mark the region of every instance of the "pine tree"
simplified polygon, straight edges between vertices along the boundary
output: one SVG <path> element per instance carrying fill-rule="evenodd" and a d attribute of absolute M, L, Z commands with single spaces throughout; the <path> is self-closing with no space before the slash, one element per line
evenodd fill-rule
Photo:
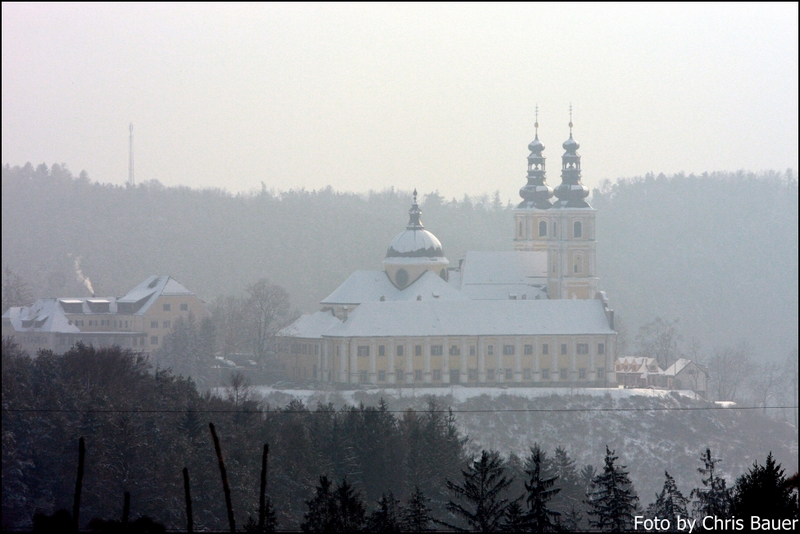
<path fill-rule="evenodd" d="M 524 531 L 527 527 L 526 514 L 519 500 L 512 501 L 506 511 L 505 517 L 505 521 L 502 528 L 507 531 L 515 532 Z"/>
<path fill-rule="evenodd" d="M 406 512 L 390 490 L 389 495 L 383 494 L 378 501 L 376 509 L 371 513 L 367 523 L 368 532 L 391 533 L 403 532 L 403 518 Z"/>
<path fill-rule="evenodd" d="M 365 509 L 359 493 L 355 491 L 352 485 L 345 479 L 332 490 L 332 484 L 325 475 L 323 475 L 312 499 L 306 502 L 308 510 L 304 515 L 305 520 L 301 525 L 301 529 L 305 532 L 356 532 L 363 528 L 365 520 Z"/>
<path fill-rule="evenodd" d="M 431 513 L 431 509 L 427 504 L 429 500 L 418 487 L 416 487 L 410 498 L 406 507 L 403 522 L 403 530 L 411 532 L 424 532 L 428 530 L 428 526 L 433 520 Z"/>
<path fill-rule="evenodd" d="M 446 479 L 447 488 L 458 498 L 468 502 L 466 507 L 456 502 L 449 501 L 446 507 L 449 511 L 466 522 L 471 530 L 481 532 L 495 532 L 500 530 L 504 520 L 506 512 L 510 504 L 508 499 L 499 497 L 513 481 L 504 477 L 504 469 L 502 460 L 497 452 L 483 450 L 480 459 L 474 460 L 467 470 L 461 470 L 464 480 L 463 484 L 457 484 Z"/>
<path fill-rule="evenodd" d="M 589 520 L 590 526 L 603 531 L 622 531 L 631 530 L 633 526 L 633 516 L 639 499 L 635 492 L 627 471 L 625 471 L 626 466 L 616 466 L 615 461 L 619 458 L 606 446 L 605 464 L 602 473 L 597 475 L 593 480 L 593 489 L 587 502 L 589 509 L 588 515 L 593 518 Z"/>
<path fill-rule="evenodd" d="M 656 495 L 656 501 L 647 507 L 647 515 L 652 518 L 667 519 L 670 521 L 670 525 L 671 531 L 676 531 L 677 527 L 677 520 L 678 516 L 685 518 L 688 517 L 687 507 L 688 501 L 677 488 L 674 478 L 665 471 L 665 482 L 661 493 Z"/>
<path fill-rule="evenodd" d="M 721 459 L 713 457 L 709 448 L 701 456 L 704 467 L 698 468 L 698 472 L 703 476 L 702 483 L 705 488 L 695 488 L 690 495 L 694 500 L 693 508 L 695 517 L 700 518 L 707 516 L 724 517 L 728 515 L 730 503 L 730 491 L 726 486 L 726 481 L 715 474 L 716 468 Z"/>
<path fill-rule="evenodd" d="M 763 467 L 756 461 L 748 472 L 738 478 L 734 488 L 731 501 L 730 514 L 739 517 L 748 517 L 755 516 L 772 519 L 798 518 L 798 498 L 786 484 L 785 470 L 776 463 L 770 451 Z"/>
<path fill-rule="evenodd" d="M 528 511 L 526 515 L 526 523 L 532 532 L 550 532 L 558 530 L 558 523 L 561 513 L 548 508 L 548 502 L 562 490 L 553 487 L 559 476 L 555 475 L 548 477 L 544 472 L 546 468 L 544 455 L 537 445 L 531 448 L 531 454 L 526 460 L 528 480 L 525 484 L 527 495 L 526 499 L 528 506 Z"/>
<path fill-rule="evenodd" d="M 333 498 L 331 488 L 331 483 L 326 475 L 322 475 L 319 480 L 319 484 L 316 488 L 314 497 L 306 502 L 308 510 L 304 515 L 304 521 L 301 525 L 302 532 L 334 532 L 336 523 L 336 513 L 333 503 Z"/>
<path fill-rule="evenodd" d="M 554 508 L 562 513 L 562 516 L 576 507 L 580 507 L 586 492 L 582 485 L 580 478 L 575 466 L 575 461 L 570 458 L 566 450 L 560 446 L 556 448 L 552 462 L 554 474 L 558 476 L 558 482 L 561 492 L 554 498 L 553 503 Z"/>

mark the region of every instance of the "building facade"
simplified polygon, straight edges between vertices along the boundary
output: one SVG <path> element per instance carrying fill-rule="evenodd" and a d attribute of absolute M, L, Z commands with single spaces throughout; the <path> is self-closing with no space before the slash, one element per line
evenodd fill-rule
<path fill-rule="evenodd" d="M 2 338 L 12 337 L 23 350 L 34 356 L 41 349 L 51 350 L 58 353 L 65 352 L 78 342 L 99 347 L 116 345 L 142 353 L 151 353 L 159 348 L 179 317 L 187 318 L 191 314 L 199 320 L 207 316 L 205 304 L 194 294 L 168 275 L 149 277 L 122 297 L 45 298 L 37 300 L 31 307 L 11 307 L 2 315 Z"/>
<path fill-rule="evenodd" d="M 388 386 L 509 384 L 523 386 L 615 386 L 613 359 L 615 342 L 614 315 L 603 292 L 598 292 L 595 271 L 595 211 L 585 200 L 589 190 L 581 184 L 579 145 L 573 140 L 570 120 L 570 138 L 563 144 L 562 183 L 554 190 L 547 185 L 538 128 L 528 156 L 528 183 L 519 191 L 524 201 L 515 209 L 514 252 L 468 252 L 457 268 L 450 268 L 439 240 L 423 226 L 415 190 L 407 227 L 390 243 L 381 271 L 357 271 L 321 302 L 321 311 L 303 316 L 279 333 L 278 357 L 285 366 L 288 378 L 338 384 L 372 384 Z"/>

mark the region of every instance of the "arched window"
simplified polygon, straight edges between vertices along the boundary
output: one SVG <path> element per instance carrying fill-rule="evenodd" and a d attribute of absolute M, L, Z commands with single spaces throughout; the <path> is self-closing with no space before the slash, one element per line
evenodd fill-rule
<path fill-rule="evenodd" d="M 578 273 L 582 272 L 583 268 L 583 260 L 581 255 L 576 255 L 574 259 L 574 263 L 573 267 L 574 273 Z"/>
<path fill-rule="evenodd" d="M 573 237 L 578 238 L 582 237 L 582 225 L 580 221 L 575 221 L 574 224 L 573 233 Z"/>
<path fill-rule="evenodd" d="M 547 222 L 545 221 L 540 221 L 539 224 L 539 229 L 538 233 L 539 237 L 546 237 L 547 235 Z"/>

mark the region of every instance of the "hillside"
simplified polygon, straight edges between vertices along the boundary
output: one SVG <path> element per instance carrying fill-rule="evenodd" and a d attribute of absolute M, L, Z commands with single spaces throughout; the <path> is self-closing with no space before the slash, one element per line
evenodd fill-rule
<path fill-rule="evenodd" d="M 730 485 L 757 460 L 762 463 L 769 450 L 790 473 L 798 470 L 798 446 L 796 430 L 789 424 L 770 419 L 757 410 L 716 409 L 714 404 L 669 392 L 640 390 L 556 390 L 547 388 L 519 391 L 490 388 L 456 388 L 455 393 L 436 396 L 437 404 L 454 409 L 458 427 L 469 439 L 469 450 L 493 449 L 507 455 L 512 452 L 524 458 L 535 441 L 551 452 L 558 446 L 566 448 L 579 467 L 589 464 L 601 467 L 606 445 L 615 450 L 622 463 L 628 466 L 637 491 L 644 504 L 651 503 L 663 484 L 664 469 L 671 474 L 685 495 L 700 483 L 697 469 L 701 452 L 708 447 L 716 457 L 722 458 L 721 468 Z M 373 405 L 383 396 L 392 410 L 418 409 L 424 410 L 430 398 L 425 389 L 418 389 L 413 397 L 409 391 L 398 397 L 396 390 L 348 395 L 342 392 L 299 395 L 311 408 L 318 402 L 333 402 L 335 406 L 356 402 Z M 286 404 L 292 396 L 282 392 L 269 393 L 266 387 L 264 401 L 274 406 Z"/>
<path fill-rule="evenodd" d="M 391 190 L 360 195 L 332 190 L 272 192 L 233 195 L 217 189 L 166 188 L 154 181 L 128 188 L 91 182 L 84 172 L 76 179 L 64 165 L 11 167 L 2 168 L 2 254 L 4 265 L 25 277 L 36 296 L 86 295 L 87 290 L 76 276 L 76 265 L 90 278 L 97 294 L 121 295 L 150 274 L 170 274 L 208 302 L 221 295 L 242 293 L 246 285 L 264 276 L 285 287 L 299 311 L 310 312 L 355 269 L 379 269 L 389 241 L 406 226 L 410 192 Z M 706 355 L 716 347 L 745 339 L 755 348 L 758 359 L 781 359 L 797 345 L 798 301 L 798 183 L 788 174 L 719 174 L 696 176 L 650 176 L 607 183 L 589 199 L 597 210 L 597 268 L 601 289 L 606 290 L 632 341 L 639 326 L 658 316 L 679 320 L 683 346 L 696 339 Z M 487 197 L 448 201 L 435 193 L 421 195 L 424 224 L 440 239 L 452 266 L 469 250 L 511 250 L 512 210 Z"/>

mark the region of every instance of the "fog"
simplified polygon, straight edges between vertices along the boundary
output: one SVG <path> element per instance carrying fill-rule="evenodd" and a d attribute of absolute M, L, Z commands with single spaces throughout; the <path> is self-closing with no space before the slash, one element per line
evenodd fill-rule
<path fill-rule="evenodd" d="M 92 179 L 122 185 L 128 176 L 128 124 L 135 124 L 136 180 L 243 191 L 261 188 L 333 188 L 360 192 L 392 186 L 437 191 L 449 198 L 500 191 L 502 200 L 514 199 L 524 172 L 524 148 L 532 138 L 536 104 L 547 155 L 555 158 L 568 135 L 569 105 L 573 105 L 576 138 L 586 149 L 584 181 L 591 189 L 605 179 L 657 173 L 798 168 L 797 4 L 624 5 L 620 4 L 382 5 L 314 4 L 224 5 L 2 5 L 2 163 L 65 162 L 75 171 L 86 170 Z"/>

